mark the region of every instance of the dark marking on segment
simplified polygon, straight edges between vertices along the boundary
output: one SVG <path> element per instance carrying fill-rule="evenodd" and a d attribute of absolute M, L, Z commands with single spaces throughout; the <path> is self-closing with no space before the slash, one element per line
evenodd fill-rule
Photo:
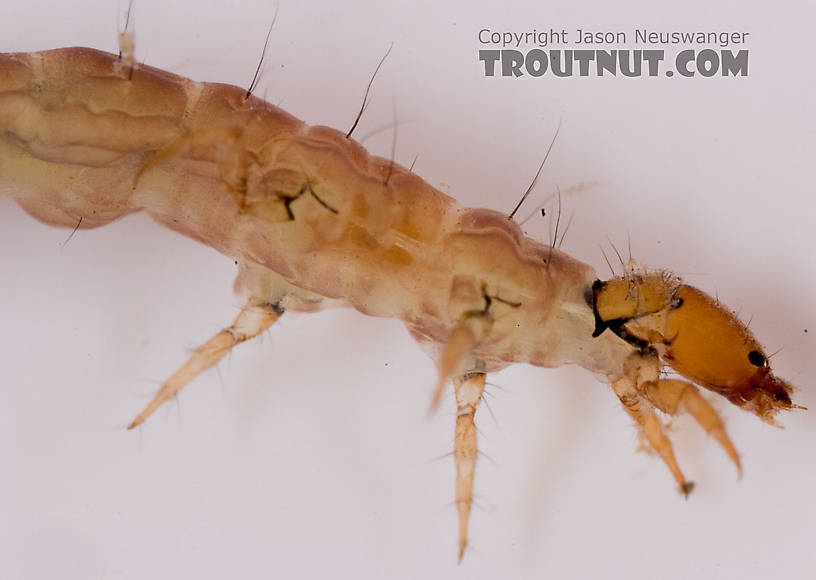
<path fill-rule="evenodd" d="M 652 349 L 649 342 L 632 334 L 625 328 L 625 325 L 630 319 L 621 318 L 607 321 L 605 321 L 605 326 L 611 331 L 626 342 L 637 348 L 642 352 Z M 593 336 L 596 336 L 593 332 Z"/>
<path fill-rule="evenodd" d="M 584 298 L 588 305 L 592 309 L 595 321 L 595 328 L 592 334 L 593 339 L 599 336 L 607 329 L 608 329 L 625 341 L 638 349 L 641 353 L 654 352 L 649 342 L 630 333 L 625 326 L 632 318 L 620 318 L 608 320 L 604 320 L 600 315 L 597 308 L 597 297 L 607 284 L 599 279 L 594 281 L 591 287 L 587 287 L 584 292 Z"/>
<path fill-rule="evenodd" d="M 498 296 L 493 296 L 492 298 L 496 301 L 514 308 L 518 308 L 521 307 L 522 303 L 520 302 L 512 302 L 502 298 Z"/>
<path fill-rule="evenodd" d="M 306 182 L 294 196 L 288 197 L 284 197 L 283 199 L 289 220 L 293 222 L 295 218 L 291 208 L 291 204 L 298 199 L 305 193 L 309 193 L 318 203 L 331 212 L 335 214 L 339 214 L 339 211 L 331 206 L 319 197 L 314 191 L 310 182 Z"/>
<path fill-rule="evenodd" d="M 597 297 L 606 285 L 606 282 L 596 279 L 591 286 L 586 288 L 584 294 L 585 301 L 588 305 L 592 309 L 595 321 L 595 328 L 592 334 L 593 339 L 599 336 L 608 328 L 608 323 L 600 315 L 597 308 Z"/>

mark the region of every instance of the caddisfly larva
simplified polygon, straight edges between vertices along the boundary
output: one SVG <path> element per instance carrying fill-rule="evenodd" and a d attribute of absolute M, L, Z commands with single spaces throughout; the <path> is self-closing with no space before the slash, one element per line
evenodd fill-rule
<path fill-rule="evenodd" d="M 399 318 L 437 363 L 439 379 L 432 400 L 435 407 L 449 381 L 455 383 L 457 414 L 454 452 L 457 468 L 456 501 L 460 516 L 459 559 L 466 549 L 477 447 L 473 420 L 488 374 L 519 361 L 545 367 L 576 364 L 605 377 L 654 450 L 661 455 L 684 494 L 692 488 L 679 466 L 656 410 L 672 415 L 687 410 L 720 444 L 739 470 L 741 461 L 719 417 L 697 387 L 705 387 L 771 423 L 778 411 L 792 409 L 791 388 L 771 372 L 767 356 L 748 330 L 725 306 L 666 272 L 630 272 L 602 283 L 592 269 L 553 247 L 526 238 L 515 223 L 496 211 L 465 208 L 390 160 L 370 156 L 358 143 L 329 128 L 308 126 L 237 87 L 194 82 L 147 66 L 125 67 L 117 56 L 83 47 L 0 56 L 0 124 L 4 133 L 0 151 L 1 187 L 35 218 L 50 224 L 83 229 L 104 225 L 134 211 L 146 211 L 161 224 L 220 250 L 239 264 L 238 290 L 247 303 L 234 322 L 198 348 L 129 426 L 135 427 L 238 344 L 257 336 L 288 312 L 310 312 L 338 301 L 371 316 Z M 685 380 L 661 378 L 667 369 L 676 370 Z"/>
<path fill-rule="evenodd" d="M 513 329 L 513 325 L 508 325 L 509 330 L 504 334 L 505 324 L 511 320 L 526 328 L 534 326 L 534 317 L 515 314 L 520 308 L 525 308 L 529 300 L 523 298 L 532 293 L 529 289 L 518 290 L 510 282 L 516 274 L 516 270 L 502 272 L 495 282 L 489 279 L 486 286 L 482 280 L 469 280 L 468 278 L 489 278 L 482 270 L 491 270 L 482 263 L 498 246 L 505 253 L 496 257 L 496 267 L 503 267 L 505 263 L 524 257 L 524 253 L 517 250 L 529 242 L 522 239 L 512 225 L 506 225 L 497 215 L 488 213 L 459 214 L 460 210 L 454 206 L 452 212 L 457 214 L 457 219 L 446 225 L 446 232 L 458 232 L 460 216 L 472 216 L 473 222 L 467 225 L 461 238 L 486 238 L 485 247 L 475 254 L 464 253 L 465 257 L 458 261 L 465 272 L 457 274 L 456 284 L 445 284 L 441 299 L 433 298 L 433 291 L 429 300 L 445 304 L 445 309 L 432 304 L 428 307 L 419 300 L 425 293 L 411 287 L 410 300 L 400 293 L 401 288 L 388 288 L 394 292 L 383 292 L 377 298 L 365 298 L 379 304 L 380 299 L 390 306 L 390 300 L 406 309 L 398 312 L 375 313 L 394 315 L 403 319 L 410 318 L 415 331 L 418 325 L 442 326 L 442 330 L 431 328 L 421 333 L 433 339 L 432 344 L 466 344 L 475 343 L 471 349 L 474 361 L 466 361 L 463 367 L 455 372 L 473 379 L 457 390 L 461 425 L 457 432 L 457 458 L 464 471 L 473 459 L 475 435 L 471 423 L 472 412 L 478 402 L 478 389 L 483 375 L 467 374 L 484 363 L 484 370 L 489 370 L 491 365 L 499 366 L 506 360 L 501 355 L 494 360 L 490 351 L 500 350 L 503 341 L 511 342 L 513 333 L 527 333 L 525 336 L 534 337 L 536 341 L 559 341 L 563 346 L 556 345 L 553 348 L 563 348 L 565 352 L 571 353 L 578 343 L 592 345 L 601 352 L 598 356 L 603 374 L 622 374 L 622 380 L 656 371 L 656 355 L 675 356 L 670 350 L 673 324 L 676 324 L 677 315 L 686 311 L 682 309 L 687 307 L 685 294 L 693 291 L 675 285 L 674 278 L 660 276 L 633 277 L 631 280 L 611 282 L 606 287 L 598 286 L 588 302 L 587 291 L 595 277 L 561 253 L 551 252 L 545 244 L 541 252 L 534 253 L 540 269 L 542 264 L 548 264 L 542 271 L 546 281 L 549 277 L 563 284 L 569 297 L 562 303 L 567 305 L 565 318 L 557 321 L 551 317 L 540 325 L 546 328 L 549 323 L 559 332 L 554 334 L 540 328 L 533 331 Z M 237 181 L 233 169 L 241 168 L 244 162 L 233 158 L 236 149 L 240 151 L 245 134 L 230 131 L 229 122 L 226 127 L 216 127 L 217 131 L 196 135 L 196 129 L 191 129 L 189 138 L 171 134 L 163 144 L 147 143 L 148 152 L 164 151 L 158 155 L 145 154 L 142 150 L 130 167 L 130 176 L 142 172 L 138 180 L 134 178 L 137 193 L 150 200 L 144 204 L 171 205 L 180 199 L 180 195 L 168 194 L 162 181 L 174 178 L 173 172 L 180 169 L 196 175 L 196 178 L 218 180 L 230 185 L 217 188 L 220 196 L 215 203 L 219 207 L 233 208 L 233 225 L 238 224 L 233 231 L 220 231 L 224 239 L 217 241 L 231 244 L 237 234 L 248 247 L 230 248 L 227 251 L 232 256 L 246 259 L 247 255 L 257 258 L 256 254 L 262 251 L 243 235 L 241 220 L 267 220 L 277 224 L 297 223 L 298 207 L 306 206 L 306 219 L 320 223 L 325 220 L 335 219 L 332 216 L 342 216 L 350 213 L 367 224 L 353 204 L 332 203 L 324 191 L 311 184 L 312 180 L 292 179 L 292 173 L 278 172 L 270 176 L 262 172 L 250 175 L 264 164 L 248 164 L 253 169 L 246 174 L 259 179 L 256 183 L 262 183 L 265 197 L 251 199 L 251 186 L 244 192 L 241 185 L 242 177 L 238 170 Z M 425 254 L 414 246 L 417 235 L 424 234 L 433 238 L 433 227 L 431 232 L 405 231 L 419 228 L 409 223 L 410 228 L 397 229 L 395 235 L 388 231 L 369 232 L 368 226 L 346 225 L 336 233 L 341 238 L 348 236 L 347 242 L 352 245 L 340 248 L 334 256 L 347 257 L 349 248 L 369 247 L 369 250 L 379 252 L 378 246 L 387 254 L 377 259 L 375 274 L 371 276 L 380 276 L 388 272 L 386 283 L 400 286 L 398 271 L 409 259 L 416 260 L 416 255 Z M 653 380 L 640 383 L 637 380 L 615 384 L 624 401 L 633 402 L 629 392 L 633 385 L 642 387 L 637 396 L 649 397 L 649 403 L 672 410 L 678 402 L 694 408 L 695 391 L 686 385 L 667 382 L 654 384 Z M 772 394 L 768 396 L 748 397 L 749 401 L 756 404 L 754 409 L 758 414 L 766 414 L 784 404 L 784 397 L 779 394 L 787 392 L 784 387 L 773 381 L 763 389 Z M 354 276 L 365 270 L 364 264 L 355 263 L 348 268 L 351 281 L 330 280 L 332 290 L 318 292 L 333 297 L 349 297 L 339 288 L 355 288 L 362 283 Z M 98 151 L 79 151 L 82 147 L 68 153 L 99 154 L 94 167 L 105 167 L 109 163 L 128 163 L 127 157 L 133 154 L 119 151 L 111 156 L 107 144 Z M 17 133 L 5 141 L 3 146 L 11 146 L 34 150 L 48 158 L 48 164 L 56 161 L 48 153 L 56 154 L 53 149 L 43 154 L 40 144 L 32 145 Z M 720 438 L 732 457 L 736 457 L 715 420 L 713 421 L 704 408 L 701 412 L 707 426 Z M 750 361 L 752 352 L 761 352 L 753 348 L 744 353 L 736 367 L 742 370 L 746 359 L 751 365 L 749 380 L 757 376 L 758 370 L 766 368 L 764 362 L 757 365 Z M 467 520 L 469 477 L 460 478 L 460 496 L 463 522 Z M 394 218 L 389 215 L 394 207 L 382 203 L 382 197 L 376 197 L 377 203 L 370 203 L 371 211 L 387 213 L 376 216 L 378 222 Z M 650 430 L 666 457 L 666 447 L 662 445 L 658 431 L 650 413 L 642 420 L 647 430 Z M 276 309 L 262 306 L 257 328 L 271 321 L 278 313 Z M 276 199 L 267 195 L 294 184 L 291 197 L 299 194 L 296 200 Z M 686 374 L 721 389 L 723 385 L 698 370 L 687 371 Z M 87 199 L 77 201 L 83 207 L 93 206 L 95 212 L 105 207 L 105 199 L 99 199 L 90 204 Z M 331 152 L 333 133 L 325 132 L 326 139 L 317 139 L 316 148 L 328 147 Z M 297 306 L 311 307 L 311 301 L 318 299 L 308 294 L 304 297 L 299 292 L 296 296 L 301 299 Z M 170 216 L 177 217 L 178 207 L 163 207 L 165 221 L 172 221 Z M 75 212 L 79 209 L 60 199 L 58 205 L 61 211 Z M 348 189 L 350 181 L 361 178 L 352 172 L 351 179 L 345 174 L 340 189 Z M 97 214 L 81 216 L 84 226 L 94 225 Z M 196 235 L 215 246 L 210 231 Z M 417 284 L 426 285 L 437 290 L 440 285 L 427 283 L 423 277 L 416 278 Z M 380 182 L 385 180 L 370 180 L 374 189 L 387 192 Z M 437 217 L 436 211 L 419 219 L 420 225 Z M 339 152 L 354 147 L 341 141 L 335 143 Z M 651 304 L 651 300 L 658 304 L 654 307 L 644 308 L 639 300 L 642 288 L 643 301 Z M 439 324 L 436 312 L 444 311 L 448 322 Z M 221 334 L 218 340 L 232 341 L 236 333 Z M 567 264 L 562 271 L 553 262 L 553 256 Z M 675 476 L 679 482 L 686 483 L 675 467 L 668 458 L 667 462 L 674 467 Z M 707 312 L 711 306 L 702 299 L 698 309 Z M 40 188 L 33 203 L 40 204 L 44 192 Z M 28 209 L 42 216 L 43 207 L 33 208 L 30 201 Z M 379 281 L 366 276 L 366 282 L 375 288 Z M 99 191 L 99 194 L 109 199 L 113 193 L 111 190 Z M 574 336 L 557 336 L 563 330 L 576 332 Z M 726 317 L 724 329 L 740 329 L 732 325 Z M 591 338 L 592 331 L 607 329 L 594 338 Z M 628 363 L 638 368 L 623 373 Z M 417 210 L 412 208 L 405 213 L 409 219 Z M 498 324 L 501 328 L 495 331 L 484 327 Z M 607 310 L 610 297 L 618 298 L 613 301 L 614 306 Z M 318 267 L 310 262 L 304 262 L 306 269 Z M 156 199 L 148 188 L 157 187 Z M 229 226 L 229 219 L 219 223 L 217 226 Z M 559 303 L 548 295 L 546 303 Z M 398 177 L 410 181 L 414 178 L 401 174 Z M 401 199 L 395 193 L 393 203 L 398 204 Z M 467 268 L 472 268 L 481 274 L 474 276 Z M 204 162 L 194 157 L 200 153 L 204 157 Z M 728 394 L 737 394 L 730 384 Z M 255 282 L 259 281 L 251 274 L 246 277 Z M 74 224 L 78 219 L 76 215 L 70 215 Z M 440 251 L 450 250 L 450 246 L 442 246 Z M 625 286 L 623 296 L 615 296 Z M 511 360 L 519 360 L 521 356 L 509 356 Z M 5 183 L 7 174 L 0 168 Z M 388 179 L 389 186 L 399 182 Z M 569 354 L 562 358 L 567 361 L 573 354 Z M 437 340 L 441 331 L 445 339 Z M 243 266 L 252 272 L 254 266 Z M 141 78 L 130 79 L 137 84 Z M 553 359 L 552 365 L 563 361 Z M 326 187 L 326 193 L 336 188 Z M 456 362 L 457 356 L 447 359 Z M 78 163 L 77 159 L 70 160 L 72 164 Z M 309 157 L 315 153 L 309 148 Z M 758 378 L 767 378 L 767 372 Z M 241 203 L 242 194 L 247 202 Z M 304 190 L 304 183 L 311 185 Z M 204 176 L 196 174 L 200 169 Z M 271 300 L 265 298 L 263 305 Z M 637 404 L 646 405 L 642 400 Z M 240 109 L 240 101 L 235 101 Z M 261 148 L 261 153 L 269 153 Z M 159 162 L 151 163 L 151 158 Z M 491 332 L 498 334 L 493 338 Z M 444 218 L 446 212 L 440 212 Z M 630 359 L 632 353 L 638 353 Z M 609 363 L 609 368 L 602 366 Z M 175 227 L 186 227 L 184 224 Z"/>

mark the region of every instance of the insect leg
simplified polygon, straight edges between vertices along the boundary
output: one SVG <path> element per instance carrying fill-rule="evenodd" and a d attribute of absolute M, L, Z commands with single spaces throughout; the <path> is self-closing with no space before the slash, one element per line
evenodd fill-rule
<path fill-rule="evenodd" d="M 435 411 L 440 403 L 445 386 L 457 373 L 462 371 L 461 366 L 471 350 L 489 331 L 492 320 L 485 312 L 471 312 L 466 314 L 449 335 L 438 364 L 438 382 L 432 396 L 430 411 Z"/>
<path fill-rule="evenodd" d="M 457 505 L 459 521 L 459 547 L 458 558 L 460 563 L 468 543 L 467 532 L 473 496 L 473 489 L 475 465 L 477 454 L 477 432 L 474 420 L 476 409 L 481 402 L 485 386 L 486 376 L 484 372 L 473 372 L 457 378 L 454 382 L 457 407 L 457 412 L 454 443 L 454 454 L 456 466 L 455 500 Z"/>
<path fill-rule="evenodd" d="M 667 379 L 647 382 L 641 389 L 645 397 L 656 407 L 667 414 L 674 415 L 683 408 L 689 412 L 703 429 L 716 439 L 734 463 L 740 473 L 742 469 L 738 453 L 727 434 L 723 422 L 716 411 L 693 384 L 683 380 Z"/>
<path fill-rule="evenodd" d="M 260 303 L 251 299 L 244 307 L 229 327 L 223 329 L 196 350 L 186 363 L 175 372 L 163 385 L 153 399 L 128 427 L 128 430 L 140 425 L 162 404 L 177 394 L 192 380 L 202 372 L 215 364 L 235 346 L 258 335 L 276 322 L 283 312 L 277 304 Z"/>
<path fill-rule="evenodd" d="M 651 409 L 648 401 L 644 401 L 634 382 L 628 378 L 621 378 L 613 383 L 613 388 L 627 412 L 639 425 L 643 434 L 651 446 L 661 457 L 671 472 L 679 486 L 681 492 L 687 496 L 693 490 L 693 483 L 686 480 L 676 460 L 671 442 L 665 433 L 658 417 Z"/>

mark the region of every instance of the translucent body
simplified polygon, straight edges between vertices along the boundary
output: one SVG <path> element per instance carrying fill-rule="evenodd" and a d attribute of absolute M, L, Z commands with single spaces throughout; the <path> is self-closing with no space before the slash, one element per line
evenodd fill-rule
<path fill-rule="evenodd" d="M 674 414 L 685 409 L 719 441 L 738 468 L 741 462 L 717 415 L 692 383 L 659 378 L 665 361 L 702 386 L 718 386 L 738 405 L 755 399 L 741 396 L 745 379 L 706 357 L 698 332 L 687 349 L 685 329 L 714 328 L 718 332 L 737 319 L 714 302 L 686 289 L 696 307 L 681 310 L 675 302 L 680 286 L 668 277 L 646 278 L 624 276 L 594 295 L 591 290 L 596 277 L 591 268 L 555 249 L 525 237 L 517 225 L 495 211 L 464 208 L 410 172 L 388 160 L 372 156 L 339 131 L 310 126 L 233 86 L 198 83 L 88 49 L 63 49 L 49 52 L 0 56 L 0 185 L 36 218 L 60 226 L 90 228 L 143 209 L 158 222 L 217 249 L 241 265 L 237 287 L 248 303 L 233 324 L 202 345 L 130 426 L 139 425 L 161 404 L 239 343 L 258 335 L 288 310 L 311 311 L 325 305 L 346 304 L 365 314 L 399 318 L 438 364 L 440 378 L 434 402 L 450 379 L 456 384 L 458 416 L 454 446 L 458 472 L 456 494 L 460 517 L 460 559 L 466 547 L 477 448 L 473 419 L 487 373 L 517 361 L 548 367 L 572 362 L 605 377 L 686 494 L 692 489 L 674 458 L 671 445 L 654 410 Z M 764 404 L 747 407 L 764 418 L 791 406 L 789 397 L 763 398 Z M 754 385 L 760 394 L 771 392 L 769 384 L 787 394 L 787 388 L 767 381 Z M 744 342 L 747 333 L 724 330 L 726 341 Z M 599 332 L 598 319 L 608 325 L 617 320 L 615 332 Z M 710 367 L 728 377 L 712 384 Z M 726 353 L 745 348 L 728 343 Z M 734 386 L 740 386 L 740 397 L 730 397 Z"/>
<path fill-rule="evenodd" d="M 385 159 L 374 157 L 335 129 L 307 126 L 283 111 L 230 86 L 195 82 L 144 66 L 131 73 L 112 55 L 88 49 L 67 49 L 27 55 L 6 55 L 0 61 L 4 79 L 0 101 L 0 121 L 10 134 L 2 143 L 2 185 L 29 213 L 46 222 L 80 228 L 99 226 L 129 212 L 144 210 L 162 224 L 205 243 L 239 261 L 243 269 L 238 281 L 242 293 L 273 304 L 282 301 L 287 309 L 312 310 L 325 298 L 341 300 L 365 314 L 400 318 L 432 354 L 463 313 L 484 307 L 484 294 L 500 298 L 492 331 L 473 353 L 489 371 L 517 361 L 552 367 L 571 362 L 605 375 L 619 373 L 629 348 L 613 338 L 591 339 L 592 314 L 584 295 L 596 276 L 591 268 L 555 249 L 525 237 L 518 226 L 492 210 L 465 209 L 415 175 Z"/>

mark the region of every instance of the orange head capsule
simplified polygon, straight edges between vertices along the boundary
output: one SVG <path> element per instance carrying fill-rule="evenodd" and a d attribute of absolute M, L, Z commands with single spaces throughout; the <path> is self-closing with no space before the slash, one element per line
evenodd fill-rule
<path fill-rule="evenodd" d="M 635 274 L 595 284 L 593 290 L 594 309 L 596 318 L 596 335 L 608 328 L 638 348 L 655 350 L 667 364 L 680 374 L 694 382 L 726 397 L 733 403 L 749 410 L 768 421 L 777 410 L 794 408 L 790 396 L 792 389 L 786 382 L 774 376 L 762 348 L 745 325 L 730 311 L 713 298 L 693 287 L 680 283 L 678 279 L 665 273 Z"/>
<path fill-rule="evenodd" d="M 706 294 L 690 286 L 680 285 L 675 293 L 677 304 L 666 314 L 665 335 L 669 342 L 662 357 L 679 373 L 708 388 L 721 394 L 737 405 L 748 408 L 763 418 L 769 416 L 777 410 L 791 408 L 791 386 L 773 375 L 762 348 L 744 324 L 730 311 Z"/>

